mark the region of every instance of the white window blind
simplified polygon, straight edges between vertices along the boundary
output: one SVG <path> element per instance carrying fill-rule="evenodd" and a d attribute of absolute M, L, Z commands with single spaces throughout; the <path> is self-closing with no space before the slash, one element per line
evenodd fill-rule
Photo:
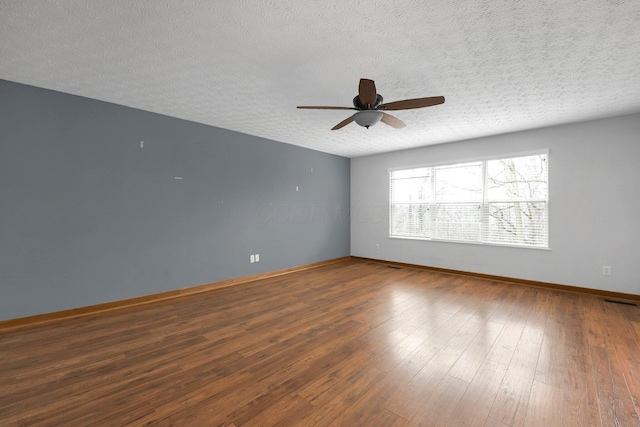
<path fill-rule="evenodd" d="M 548 153 L 537 154 L 457 164 L 390 171 L 390 236 L 466 242 L 499 244 L 534 247 L 548 247 Z"/>
<path fill-rule="evenodd" d="M 391 225 L 391 234 L 396 236 L 426 238 L 431 237 L 429 214 L 429 205 L 433 200 L 433 189 L 430 168 L 413 169 L 396 171 L 390 185 L 392 197 L 391 214 L 392 218 Z"/>

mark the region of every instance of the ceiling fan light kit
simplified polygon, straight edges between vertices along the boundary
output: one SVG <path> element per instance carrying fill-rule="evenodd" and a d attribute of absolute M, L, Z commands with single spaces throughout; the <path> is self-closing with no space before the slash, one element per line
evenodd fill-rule
<path fill-rule="evenodd" d="M 376 110 L 362 110 L 364 111 L 359 111 L 354 114 L 354 119 L 357 124 L 366 128 L 374 125 L 380 121 L 383 116 L 383 112 Z"/>
<path fill-rule="evenodd" d="M 352 110 L 358 111 L 335 126 L 331 130 L 336 130 L 341 128 L 354 121 L 359 125 L 368 128 L 381 121 L 387 125 L 396 128 L 401 128 L 407 125 L 396 117 L 384 112 L 384 110 L 403 110 L 427 107 L 441 104 L 445 102 L 444 96 L 409 99 L 387 103 L 383 103 L 383 97 L 378 94 L 373 80 L 362 78 L 360 81 L 358 94 L 353 100 L 354 107 L 310 106 L 299 106 L 296 108 L 305 109 Z"/>

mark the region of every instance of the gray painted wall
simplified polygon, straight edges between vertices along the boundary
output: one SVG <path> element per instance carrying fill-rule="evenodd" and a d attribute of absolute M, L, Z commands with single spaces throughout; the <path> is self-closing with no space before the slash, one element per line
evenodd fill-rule
<path fill-rule="evenodd" d="M 635 294 L 640 294 L 640 114 L 606 119 L 502 135 L 352 159 L 351 166 L 351 189 L 353 210 L 351 232 L 352 255 L 495 275 Z M 389 196 L 388 169 L 430 163 L 454 163 L 460 160 L 528 151 L 543 148 L 550 149 L 549 167 L 550 185 L 550 250 L 543 250 L 399 239 L 388 238 L 388 204 Z M 612 266 L 612 276 L 602 276 L 602 265 Z"/>
<path fill-rule="evenodd" d="M 0 320 L 20 317 L 124 299 L 342 257 L 350 255 L 349 192 L 350 159 L 103 102 L 0 80 Z M 260 263 L 249 264 L 249 254 L 260 253 Z"/>

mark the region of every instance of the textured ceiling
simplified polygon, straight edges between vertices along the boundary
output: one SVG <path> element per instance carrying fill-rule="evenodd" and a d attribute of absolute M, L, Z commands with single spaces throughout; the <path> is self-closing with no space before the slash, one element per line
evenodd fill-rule
<path fill-rule="evenodd" d="M 421 0 L 325 0 L 321 2 L 297 0 L 183 0 L 56 0 L 0 0 L 0 78 L 111 102 L 350 157 L 640 111 L 640 0 L 476 0 L 425 1 Z M 329 129 L 349 115 L 349 111 L 297 110 L 295 105 L 327 105 L 350 106 L 361 77 L 373 79 L 385 101 L 440 95 L 447 97 L 445 105 L 393 113 L 408 125 L 400 130 L 379 124 L 367 130 L 354 123 L 336 132 Z"/>

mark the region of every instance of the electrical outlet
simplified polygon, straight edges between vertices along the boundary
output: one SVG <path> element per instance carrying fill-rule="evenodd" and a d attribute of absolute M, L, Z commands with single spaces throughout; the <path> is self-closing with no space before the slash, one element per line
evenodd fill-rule
<path fill-rule="evenodd" d="M 602 275 L 606 276 L 610 276 L 611 274 L 611 266 L 603 266 L 602 269 Z"/>
<path fill-rule="evenodd" d="M 250 255 L 250 263 L 254 263 L 255 261 L 255 255 L 251 254 L 253 255 Z"/>
<path fill-rule="evenodd" d="M 380 249 L 380 246 L 377 242 L 376 245 L 376 249 Z"/>
<path fill-rule="evenodd" d="M 260 260 L 260 256 L 259 254 L 255 254 L 255 262 L 259 262 Z"/>

